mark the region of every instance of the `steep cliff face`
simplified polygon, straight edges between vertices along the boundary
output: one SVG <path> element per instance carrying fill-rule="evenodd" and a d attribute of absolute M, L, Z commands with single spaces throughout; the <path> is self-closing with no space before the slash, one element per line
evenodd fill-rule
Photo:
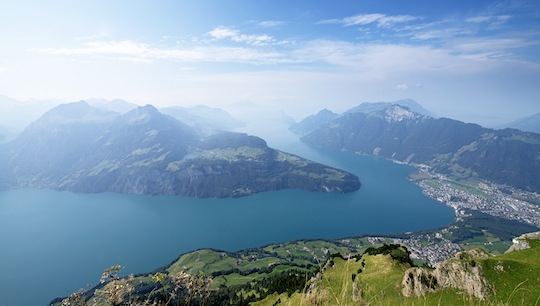
<path fill-rule="evenodd" d="M 474 258 L 484 258 L 489 256 L 485 253 L 477 250 L 458 252 L 455 259 L 445 261 L 437 264 L 434 270 L 430 270 L 425 268 L 411 268 L 406 271 L 402 283 L 402 294 L 407 297 L 418 296 L 423 296 L 427 293 L 450 288 L 458 289 L 481 300 L 485 300 L 490 295 L 490 285 L 483 275 L 481 266 L 474 261 Z"/>

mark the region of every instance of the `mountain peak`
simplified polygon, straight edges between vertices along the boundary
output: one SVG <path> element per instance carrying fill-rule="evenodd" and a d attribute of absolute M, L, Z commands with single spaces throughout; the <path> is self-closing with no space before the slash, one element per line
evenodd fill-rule
<path fill-rule="evenodd" d="M 151 119 L 156 117 L 157 116 L 162 116 L 162 114 L 153 106 L 149 104 L 146 104 L 148 105 L 138 107 L 128 112 L 124 115 L 122 117 L 129 123 L 141 123 L 150 121 Z"/>
<path fill-rule="evenodd" d="M 339 115 L 327 109 L 323 109 L 316 114 L 315 115 L 311 115 L 307 117 L 300 122 L 291 125 L 289 129 L 295 133 L 306 134 L 317 128 L 322 125 L 327 123 L 333 120 L 339 116 Z"/>
<path fill-rule="evenodd" d="M 390 106 L 395 105 L 399 105 L 408 108 L 409 110 L 419 114 L 429 116 L 434 118 L 438 118 L 435 114 L 423 108 L 420 104 L 415 101 L 411 99 L 403 99 L 392 102 L 364 102 L 358 106 L 352 108 L 346 111 L 344 114 L 355 113 L 369 113 L 376 112 L 387 109 Z"/>
<path fill-rule="evenodd" d="M 92 122 L 108 120 L 112 118 L 115 114 L 115 113 L 98 109 L 91 106 L 85 101 L 82 100 L 77 102 L 61 104 L 55 107 L 44 114 L 41 119 L 51 123 L 60 123 L 60 124 L 76 122 Z"/>
<path fill-rule="evenodd" d="M 408 108 L 397 104 L 394 104 L 387 108 L 384 112 L 384 117 L 387 122 L 392 122 L 401 121 L 405 119 L 413 119 L 419 116 Z"/>

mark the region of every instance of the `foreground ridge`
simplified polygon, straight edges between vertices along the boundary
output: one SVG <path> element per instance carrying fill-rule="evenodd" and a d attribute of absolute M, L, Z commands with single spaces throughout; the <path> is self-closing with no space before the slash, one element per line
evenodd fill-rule
<path fill-rule="evenodd" d="M 208 249 L 203 249 L 182 255 L 168 266 L 147 274 L 119 277 L 121 266 L 114 266 L 106 270 L 100 285 L 90 290 L 76 293 L 67 298 L 54 300 L 50 305 L 80 305 L 88 302 L 97 305 L 133 305 L 159 303 L 166 305 L 347 305 L 362 303 L 373 305 L 416 305 L 420 303 L 446 305 L 471 304 L 494 305 L 533 305 L 540 296 L 540 289 L 537 285 L 540 280 L 540 232 L 523 235 L 514 239 L 515 245 L 508 253 L 493 256 L 479 249 L 458 252 L 455 257 L 439 263 L 434 268 L 415 266 L 406 247 L 395 244 L 370 244 L 371 237 L 345 239 L 337 241 L 313 240 L 271 245 L 258 249 L 250 249 L 234 253 Z"/>

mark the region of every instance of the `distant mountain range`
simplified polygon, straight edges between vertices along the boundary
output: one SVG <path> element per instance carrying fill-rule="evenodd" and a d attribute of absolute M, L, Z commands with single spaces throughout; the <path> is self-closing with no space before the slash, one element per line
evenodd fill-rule
<path fill-rule="evenodd" d="M 151 105 L 137 108 L 122 114 L 93 107 L 82 101 L 76 103 L 64 104 L 52 109 L 30 125 L 14 140 L 0 147 L 0 188 L 48 188 L 81 192 L 117 192 L 121 193 L 179 195 L 198 197 L 238 197 L 262 191 L 292 188 L 330 192 L 346 192 L 356 190 L 361 186 L 358 178 L 352 174 L 270 148 L 259 138 L 238 133 L 213 131 L 210 127 L 196 128 L 160 112 Z"/>
<path fill-rule="evenodd" d="M 540 134 L 540 113 L 539 113 L 523 118 L 519 119 L 510 123 L 500 126 L 500 128 L 512 128 L 521 130 L 527 132 L 532 132 Z"/>
<path fill-rule="evenodd" d="M 329 121 L 319 114 L 320 124 L 313 129 L 314 117 L 309 117 L 298 125 L 309 127 L 304 130 L 306 134 L 302 137 L 302 141 L 313 146 L 339 150 L 345 150 L 377 155 L 402 162 L 428 165 L 439 172 L 465 178 L 470 177 L 477 177 L 540 193 L 540 135 L 512 129 L 499 130 L 487 129 L 475 124 L 469 124 L 446 118 L 435 118 L 415 112 L 407 107 L 395 104 L 383 107 L 379 104 L 357 107 Z"/>
<path fill-rule="evenodd" d="M 121 99 L 108 100 L 106 99 L 94 98 L 84 100 L 91 106 L 105 110 L 113 111 L 122 114 L 126 113 L 138 107 L 139 106 L 135 104 Z"/>
<path fill-rule="evenodd" d="M 402 99 L 392 102 L 375 102 L 371 103 L 369 102 L 365 102 L 356 107 L 354 107 L 346 111 L 344 114 L 357 113 L 368 113 L 383 110 L 393 105 L 398 105 L 406 107 L 412 111 L 417 113 L 435 118 L 438 116 L 432 112 L 427 110 L 417 102 L 411 99 Z"/>
<path fill-rule="evenodd" d="M 0 125 L 1 125 L 15 132 L 18 132 L 22 130 L 29 124 L 34 121 L 47 111 L 62 102 L 58 100 L 37 100 L 21 101 L 0 95 Z"/>
<path fill-rule="evenodd" d="M 326 109 L 321 110 L 319 113 L 309 116 L 303 120 L 290 126 L 290 130 L 299 134 L 306 134 L 322 125 L 327 123 L 339 117 L 354 113 L 370 113 L 383 110 L 393 105 L 399 105 L 404 106 L 417 113 L 435 118 L 437 117 L 435 114 L 425 109 L 415 101 L 411 99 L 404 99 L 393 102 L 365 102 L 348 110 L 342 114 L 338 114 Z"/>
<path fill-rule="evenodd" d="M 294 132 L 301 134 L 305 134 L 317 128 L 322 125 L 327 123 L 339 117 L 339 114 L 333 112 L 327 109 L 324 109 L 314 115 L 311 115 L 306 118 L 300 122 L 292 124 L 289 129 Z"/>
<path fill-rule="evenodd" d="M 193 107 L 171 107 L 161 108 L 160 111 L 164 114 L 169 115 L 195 128 L 209 128 L 217 130 L 231 130 L 243 126 L 243 122 L 234 118 L 228 113 L 218 108 L 213 108 L 201 105 Z"/>

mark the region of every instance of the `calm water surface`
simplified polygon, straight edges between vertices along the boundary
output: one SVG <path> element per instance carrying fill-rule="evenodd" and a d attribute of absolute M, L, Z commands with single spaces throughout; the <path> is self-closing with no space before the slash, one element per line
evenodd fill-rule
<path fill-rule="evenodd" d="M 408 181 L 407 177 L 414 169 L 378 158 L 343 152 L 332 152 L 310 149 L 295 141 L 277 143 L 270 137 L 269 144 L 299 155 L 350 171 L 361 178 L 362 188 L 357 192 L 342 195 L 290 190 L 262 193 L 238 199 L 197 199 L 181 197 L 124 195 L 108 193 L 100 194 L 81 194 L 34 189 L 0 191 L 0 305 L 45 305 L 54 297 L 67 295 L 79 289 L 98 284 L 103 269 L 118 263 L 125 267 L 124 274 L 148 272 L 167 264 L 183 252 L 208 247 L 234 251 L 239 249 L 304 238 L 335 238 L 366 234 L 394 233 L 439 227 L 453 221 L 453 213 L 451 209 L 423 195 L 418 187 Z"/>

